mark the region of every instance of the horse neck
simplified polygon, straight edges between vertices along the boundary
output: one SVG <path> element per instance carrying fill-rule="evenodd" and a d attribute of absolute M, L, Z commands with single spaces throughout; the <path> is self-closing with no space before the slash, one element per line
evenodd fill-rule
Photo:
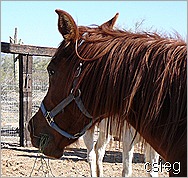
<path fill-rule="evenodd" d="M 185 43 L 166 39 L 153 39 L 148 42 L 147 43 L 145 38 L 138 40 L 133 39 L 120 40 L 119 45 L 111 43 L 111 46 L 108 46 L 106 54 L 100 59 L 91 62 L 84 61 L 83 70 L 79 83 L 81 88 L 83 101 L 86 107 L 94 117 L 105 114 L 106 117 L 112 117 L 112 119 L 118 119 L 121 129 L 125 119 L 137 130 L 145 137 L 149 136 L 148 140 L 152 145 L 156 144 L 160 145 L 158 148 L 159 152 L 162 146 L 169 138 L 170 142 L 168 148 L 172 146 L 172 139 L 178 130 L 177 124 L 184 117 L 186 104 L 184 102 L 184 98 L 186 91 L 186 65 L 187 51 Z M 86 45 L 81 49 L 84 50 L 83 57 L 90 58 L 89 53 L 92 53 L 92 48 L 95 48 L 94 44 L 90 45 Z M 157 128 L 159 141 L 150 141 L 154 135 L 153 130 Z M 181 108 L 178 107 L 177 102 L 181 103 Z M 169 131 L 172 135 L 170 139 L 168 135 Z M 176 117 L 172 116 L 175 111 Z M 100 47 L 99 42 L 96 48 Z M 160 141 L 163 136 L 165 137 L 162 141 Z M 95 53 L 97 53 L 97 49 L 94 49 Z M 174 124 L 171 123 L 172 117 Z M 162 129 L 159 127 L 163 125 Z"/>

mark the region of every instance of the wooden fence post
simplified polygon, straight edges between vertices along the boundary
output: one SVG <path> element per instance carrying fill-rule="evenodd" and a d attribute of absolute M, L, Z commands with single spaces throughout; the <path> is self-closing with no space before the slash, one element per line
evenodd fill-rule
<path fill-rule="evenodd" d="M 20 130 L 20 146 L 29 146 L 30 144 L 30 138 L 29 133 L 27 128 L 29 120 L 30 120 L 32 111 L 32 68 L 33 60 L 32 56 L 26 55 L 20 55 L 19 62 L 19 72 L 20 98 L 20 116 L 19 120 Z"/>
<path fill-rule="evenodd" d="M 19 55 L 19 132 L 20 142 L 20 146 L 24 146 L 24 119 L 23 110 L 24 112 L 23 105 L 23 55 Z"/>

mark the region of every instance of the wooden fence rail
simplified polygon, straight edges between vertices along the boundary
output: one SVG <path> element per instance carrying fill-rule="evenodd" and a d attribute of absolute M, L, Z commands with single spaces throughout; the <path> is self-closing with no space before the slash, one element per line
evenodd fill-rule
<path fill-rule="evenodd" d="M 7 53 L 18 54 L 34 56 L 49 56 L 49 57 L 53 56 L 56 50 L 56 48 L 44 47 L 37 46 L 25 45 L 14 44 L 12 43 L 1 42 L 1 52 Z"/>
<path fill-rule="evenodd" d="M 27 129 L 27 125 L 29 120 L 31 116 L 32 106 L 32 73 L 33 57 L 31 56 L 46 56 L 50 57 L 54 55 L 56 48 L 44 47 L 27 45 L 23 45 L 15 44 L 11 43 L 1 42 L 1 52 L 5 53 L 18 54 L 20 55 L 17 58 L 19 62 L 19 130 L 20 142 L 20 146 L 29 146 L 30 140 L 29 134 Z"/>

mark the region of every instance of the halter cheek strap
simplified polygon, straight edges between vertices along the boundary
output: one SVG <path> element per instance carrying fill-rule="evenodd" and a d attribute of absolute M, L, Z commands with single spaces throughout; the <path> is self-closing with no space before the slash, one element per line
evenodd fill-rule
<path fill-rule="evenodd" d="M 44 102 L 42 102 L 40 108 L 46 120 L 50 127 L 52 127 L 54 129 L 63 136 L 70 139 L 76 139 L 83 135 L 86 131 L 88 129 L 92 126 L 92 124 L 99 118 L 95 118 L 93 121 L 93 118 L 89 113 L 84 106 L 84 105 L 80 97 L 80 95 L 76 97 L 75 98 L 73 94 L 71 90 L 71 92 L 67 98 L 66 98 L 61 102 L 53 109 L 51 111 L 47 111 L 45 107 Z M 54 118 L 55 116 L 61 112 L 64 108 L 70 104 L 74 99 L 75 101 L 75 102 L 80 110 L 84 115 L 90 119 L 91 119 L 90 123 L 83 128 L 82 131 L 73 135 L 63 130 L 55 123 Z"/>

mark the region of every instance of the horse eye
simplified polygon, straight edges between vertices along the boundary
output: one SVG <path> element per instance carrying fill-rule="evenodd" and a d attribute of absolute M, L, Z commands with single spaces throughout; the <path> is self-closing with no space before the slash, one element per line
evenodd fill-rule
<path fill-rule="evenodd" d="M 49 70 L 48 72 L 49 76 L 51 76 L 55 74 L 55 71 L 53 70 Z"/>

